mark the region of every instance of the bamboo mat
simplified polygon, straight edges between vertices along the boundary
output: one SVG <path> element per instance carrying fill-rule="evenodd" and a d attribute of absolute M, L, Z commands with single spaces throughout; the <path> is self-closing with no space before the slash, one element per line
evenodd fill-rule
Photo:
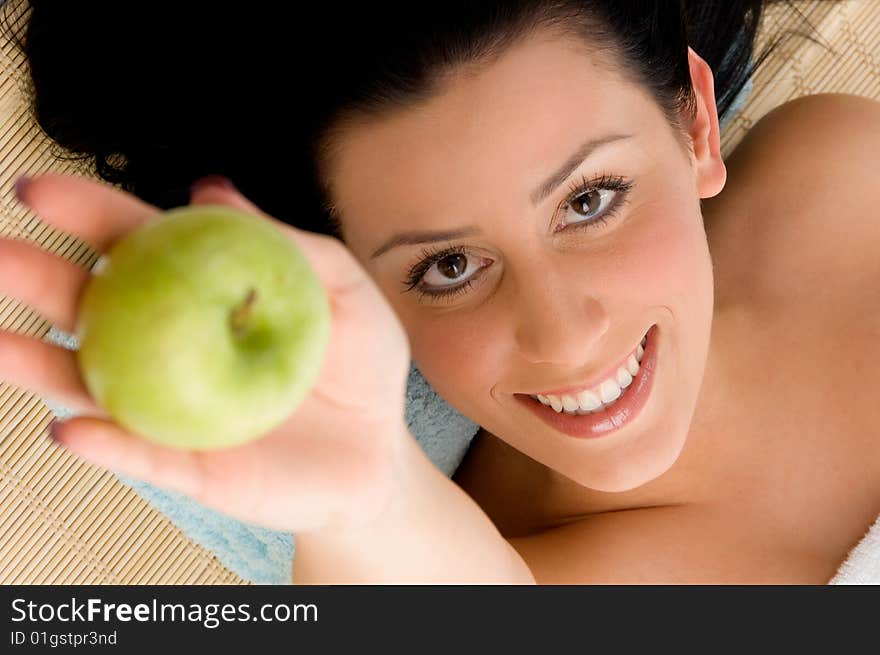
<path fill-rule="evenodd" d="M 244 584 L 239 577 L 224 567 L 212 554 L 188 538 L 167 519 L 110 472 L 83 463 L 50 442 L 46 429 L 53 415 L 38 396 L 0 382 L 0 584 Z M 15 202 L 12 187 L 19 174 L 53 171 L 89 175 L 93 173 L 77 163 L 59 161 L 45 135 L 30 119 L 21 92 L 25 69 L 21 56 L 8 43 L 0 42 L 0 234 L 21 236 L 88 268 L 98 257 L 86 244 L 46 225 Z M 19 302 L 4 296 L 0 304 L 0 328 L 43 338 L 51 324 Z"/>
<path fill-rule="evenodd" d="M 52 412 L 35 395 L 0 382 L 0 584 L 243 584 L 241 579 L 220 564 L 215 557 L 190 539 L 112 474 L 83 463 L 53 445 L 45 434 Z M 805 30 L 805 20 L 816 29 L 820 45 L 798 36 L 785 39 L 756 75 L 754 89 L 743 111 L 731 122 L 722 138 L 722 150 L 728 155 L 758 118 L 789 99 L 820 92 L 848 92 L 880 99 L 880 3 L 875 0 L 813 1 L 770 7 L 759 39 L 763 42 L 788 30 Z M 91 175 L 81 164 L 60 161 L 42 132 L 30 121 L 19 89 L 26 73 L 22 59 L 7 43 L 0 42 L 0 234 L 27 238 L 88 268 L 98 257 L 87 245 L 46 225 L 15 203 L 11 188 L 18 175 L 55 171 Z M 51 325 L 31 309 L 8 297 L 0 300 L 0 328 L 43 338 Z"/>

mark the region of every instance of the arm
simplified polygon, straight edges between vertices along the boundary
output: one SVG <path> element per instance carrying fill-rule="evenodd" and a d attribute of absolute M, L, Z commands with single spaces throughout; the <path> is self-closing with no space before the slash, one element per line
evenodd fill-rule
<path fill-rule="evenodd" d="M 324 287 L 332 309 L 331 337 L 318 380 L 284 422 L 258 439 L 226 449 L 189 450 L 159 445 L 125 429 L 100 407 L 82 380 L 75 353 L 53 345 L 0 332 L 0 373 L 5 380 L 69 407 L 85 410 L 83 415 L 52 425 L 55 442 L 87 461 L 182 494 L 237 519 L 297 535 L 295 581 L 325 583 L 390 582 L 531 582 L 531 572 L 474 501 L 432 465 L 406 428 L 404 414 L 406 381 L 411 361 L 407 336 L 392 308 L 355 258 L 337 239 L 280 224 L 230 187 L 200 184 L 191 193 L 191 204 L 224 205 L 262 216 L 298 244 Z M 153 219 L 160 210 L 122 191 L 80 176 L 44 174 L 17 189 L 20 201 L 54 226 L 96 244 L 109 244 Z M 0 254 L 12 257 L 16 266 L 0 272 L 0 289 L 32 303 L 62 329 L 73 331 L 77 324 L 77 301 L 89 276 L 80 266 L 61 258 L 48 256 L 32 244 L 0 238 Z M 51 282 L 55 293 L 36 293 L 35 281 Z"/>
<path fill-rule="evenodd" d="M 381 516 L 367 527 L 343 531 L 299 533 L 295 535 L 293 584 L 535 584 L 534 576 L 522 558 L 500 534 L 488 517 L 466 493 L 432 464 L 410 434 L 402 442 L 397 464 L 396 487 L 389 505 Z"/>

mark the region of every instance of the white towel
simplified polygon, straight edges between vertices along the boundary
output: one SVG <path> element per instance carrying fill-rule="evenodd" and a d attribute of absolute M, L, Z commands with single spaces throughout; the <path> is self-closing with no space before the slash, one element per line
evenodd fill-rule
<path fill-rule="evenodd" d="M 872 526 L 858 544 L 849 554 L 847 558 L 839 568 L 837 573 L 829 583 L 833 585 L 856 584 L 880 584 L 880 517 L 878 517 Z"/>

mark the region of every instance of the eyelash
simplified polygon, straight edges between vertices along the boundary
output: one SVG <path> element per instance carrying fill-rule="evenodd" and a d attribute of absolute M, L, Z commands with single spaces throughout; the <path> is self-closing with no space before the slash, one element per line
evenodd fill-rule
<path fill-rule="evenodd" d="M 603 175 L 599 177 L 590 179 L 582 177 L 580 182 L 573 182 L 570 186 L 570 194 L 558 209 L 557 213 L 564 208 L 569 206 L 579 197 L 593 191 L 606 190 L 616 191 L 616 195 L 611 205 L 600 215 L 589 220 L 571 224 L 555 231 L 559 232 L 568 229 L 578 229 L 602 227 L 616 214 L 625 202 L 634 183 L 619 176 Z"/>
<path fill-rule="evenodd" d="M 567 229 L 578 230 L 589 228 L 600 228 L 606 225 L 609 219 L 615 216 L 626 200 L 633 183 L 620 176 L 603 175 L 589 179 L 584 177 L 578 182 L 573 182 L 570 187 L 570 193 L 567 198 L 559 207 L 556 213 L 569 206 L 579 197 L 593 191 L 610 190 L 617 192 L 612 204 L 600 215 L 587 221 L 572 224 L 555 231 L 560 232 Z M 434 246 L 423 249 L 416 264 L 410 269 L 403 283 L 406 287 L 404 293 L 414 290 L 418 291 L 420 301 L 425 295 L 433 299 L 449 299 L 467 291 L 483 273 L 479 273 L 460 285 L 441 289 L 429 290 L 418 285 L 421 279 L 434 264 L 452 255 L 458 254 L 466 256 L 468 251 L 464 246 L 441 247 Z"/>
<path fill-rule="evenodd" d="M 450 298 L 464 292 L 471 287 L 477 276 L 470 278 L 462 284 L 440 290 L 428 290 L 418 285 L 431 266 L 447 257 L 457 254 L 467 255 L 467 249 L 462 246 L 455 246 L 451 247 L 429 247 L 422 250 L 418 263 L 410 269 L 403 284 L 407 286 L 404 293 L 415 290 L 419 293 L 419 301 L 425 296 L 433 298 Z"/>

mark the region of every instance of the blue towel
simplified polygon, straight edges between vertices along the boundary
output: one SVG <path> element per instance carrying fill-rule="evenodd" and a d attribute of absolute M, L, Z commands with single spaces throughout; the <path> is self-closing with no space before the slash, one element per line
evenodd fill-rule
<path fill-rule="evenodd" d="M 732 102 L 725 115 L 719 117 L 719 128 L 722 133 L 729 123 L 743 108 L 754 87 L 753 78 L 751 74 Z M 719 68 L 722 69 L 728 66 L 736 51 L 736 43 L 726 55 Z M 722 94 L 715 99 L 719 104 L 728 97 L 728 94 Z M 755 60 L 750 58 L 749 63 L 748 70 L 753 71 L 755 66 Z M 738 43 L 745 38 L 744 29 L 741 30 L 737 38 Z"/>
<path fill-rule="evenodd" d="M 291 567 L 295 549 L 294 536 L 290 533 L 270 530 L 241 522 L 204 506 L 185 496 L 159 488 L 140 480 L 117 476 L 165 515 L 189 537 L 216 555 L 220 562 L 244 579 L 259 584 L 288 584 L 291 580 Z M 479 427 L 445 402 L 427 383 L 414 364 L 409 373 L 406 397 L 406 419 L 412 433 L 433 463 L 450 478 L 455 472 Z M 751 79 L 734 102 L 721 124 L 723 129 L 743 106 L 752 89 Z M 52 327 L 46 339 L 72 350 L 78 347 L 75 337 Z M 61 419 L 74 415 L 71 411 L 43 399 L 47 406 Z"/>
<path fill-rule="evenodd" d="M 162 489 L 143 481 L 117 474 L 121 481 L 128 485 L 166 516 L 190 538 L 215 554 L 220 562 L 244 579 L 259 584 L 289 584 L 292 576 L 291 566 L 295 547 L 292 533 L 271 530 L 239 521 L 207 507 L 183 495 Z M 407 385 L 405 415 L 410 430 L 431 461 L 449 477 L 455 472 L 479 426 L 466 418 L 441 399 L 425 380 L 416 367 L 411 365 Z M 75 337 L 53 327 L 45 339 L 73 351 L 78 347 Z M 44 403 L 61 419 L 73 417 L 76 412 L 43 398 Z"/>

